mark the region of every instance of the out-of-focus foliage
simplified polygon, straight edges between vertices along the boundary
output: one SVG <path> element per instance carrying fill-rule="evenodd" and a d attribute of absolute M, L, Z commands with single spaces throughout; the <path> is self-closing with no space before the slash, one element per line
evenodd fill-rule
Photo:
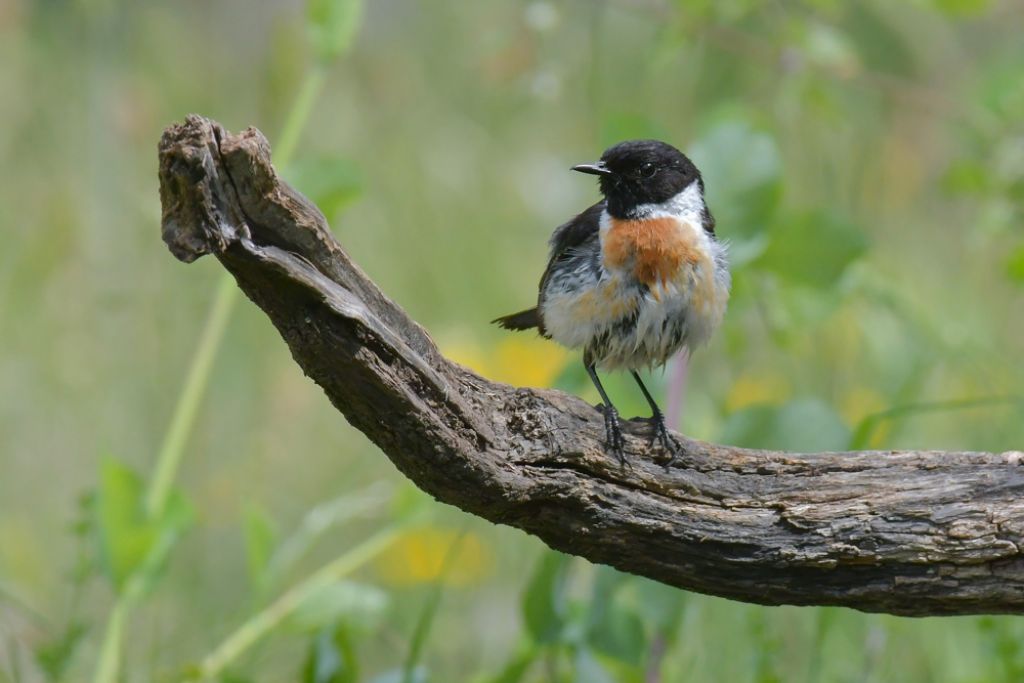
<path fill-rule="evenodd" d="M 142 482 L 136 473 L 116 460 L 106 459 L 101 463 L 99 483 L 92 503 L 90 519 L 86 523 L 95 535 L 97 562 L 102 572 L 118 591 L 124 591 L 132 578 L 137 578 L 147 590 L 157 578 L 167 557 L 179 537 L 192 521 L 192 511 L 181 493 L 177 492 L 170 498 L 164 510 L 157 516 L 147 514 L 143 498 L 144 491 Z"/>
<path fill-rule="evenodd" d="M 328 62 L 341 56 L 351 45 L 358 29 L 363 8 L 363 0 L 308 0 L 308 23 L 311 45 L 316 56 L 324 62 Z"/>
<path fill-rule="evenodd" d="M 343 422 L 296 366 L 268 322 L 248 304 L 236 307 L 174 487 L 159 510 L 146 497 L 155 460 L 220 275 L 215 263 L 175 264 L 160 242 L 154 146 L 163 127 L 195 110 L 236 129 L 256 124 L 288 159 L 281 173 L 321 206 L 351 255 L 459 361 L 496 380 L 595 395 L 575 354 L 533 337 L 500 332 L 485 321 L 532 304 L 551 230 L 597 197 L 592 180 L 566 170 L 625 137 L 663 137 L 691 153 L 703 173 L 719 236 L 731 243 L 735 290 L 724 327 L 692 361 L 682 424 L 693 436 L 758 447 L 798 450 L 914 447 L 1006 450 L 1024 444 L 1024 46 L 1020 0 L 921 0 L 915 3 L 723 0 L 543 0 L 250 3 L 0 0 L 0 512 L 0 681 L 78 681 L 104 671 L 123 681 L 171 680 L 214 670 L 219 681 L 561 683 L 615 681 L 1019 681 L 1024 673 L 1024 625 L 1005 617 L 911 620 L 832 609 L 762 608 L 689 594 L 545 550 L 536 540 L 438 505 L 411 487 L 360 434 Z M 625 415 L 647 409 L 629 377 L 609 376 L 606 384 Z M 672 372 L 652 377 L 662 395 Z"/>

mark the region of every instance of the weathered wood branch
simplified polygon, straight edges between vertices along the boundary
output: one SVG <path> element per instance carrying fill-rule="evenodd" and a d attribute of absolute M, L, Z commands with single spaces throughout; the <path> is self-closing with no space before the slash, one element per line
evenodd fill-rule
<path fill-rule="evenodd" d="M 623 469 L 603 449 L 604 426 L 597 409 L 562 392 L 516 388 L 487 380 L 444 358 L 426 333 L 375 286 L 338 245 L 318 209 L 275 175 L 266 139 L 254 128 L 232 136 L 212 121 L 194 116 L 164 132 L 159 151 L 164 238 L 173 254 L 186 262 L 210 252 L 233 274 L 242 290 L 270 317 L 306 374 L 322 387 L 334 405 L 424 491 L 467 512 L 532 533 L 556 549 L 686 589 L 762 604 L 838 605 L 905 615 L 1024 613 L 1024 453 L 922 452 L 911 451 L 793 454 L 720 446 L 683 438 L 684 454 L 668 472 L 649 455 L 647 422 L 626 422 L 627 454 L 634 467 Z"/>

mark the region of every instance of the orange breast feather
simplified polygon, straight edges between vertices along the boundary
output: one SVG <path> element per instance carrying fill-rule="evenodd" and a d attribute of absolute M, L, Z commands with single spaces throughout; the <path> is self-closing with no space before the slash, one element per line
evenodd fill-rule
<path fill-rule="evenodd" d="M 653 287 L 656 283 L 665 283 L 674 278 L 684 264 L 697 264 L 700 259 L 700 251 L 687 231 L 680 230 L 679 224 L 674 218 L 666 217 L 646 220 L 627 220 L 613 219 L 604 241 L 604 258 L 606 266 L 613 268 L 627 267 L 632 263 L 634 276 L 649 287 Z"/>

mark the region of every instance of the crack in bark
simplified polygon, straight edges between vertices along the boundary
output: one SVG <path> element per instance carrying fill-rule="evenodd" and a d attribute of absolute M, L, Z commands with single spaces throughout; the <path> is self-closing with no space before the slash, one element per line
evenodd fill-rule
<path fill-rule="evenodd" d="M 698 499 L 681 495 L 675 495 L 663 489 L 652 488 L 642 483 L 638 483 L 621 478 L 616 478 L 603 469 L 593 470 L 564 459 L 551 460 L 547 459 L 534 460 L 517 462 L 520 466 L 527 470 L 539 470 L 538 476 L 543 476 L 540 472 L 551 471 L 570 471 L 580 476 L 599 480 L 607 484 L 645 495 L 659 497 L 667 500 L 690 504 L 709 505 L 717 503 L 717 507 L 724 507 L 721 503 L 707 498 Z M 700 493 L 700 489 L 691 484 L 690 491 Z"/>
<path fill-rule="evenodd" d="M 1024 611 L 1024 461 L 1021 450 L 997 454 L 923 451 L 792 454 L 709 444 L 681 437 L 683 455 L 667 470 L 652 457 L 647 419 L 623 422 L 631 468 L 622 469 L 603 447 L 604 425 L 599 412 L 581 400 L 557 391 L 515 388 L 485 379 L 442 357 L 427 333 L 379 290 L 339 246 L 317 208 L 275 175 L 266 139 L 253 128 L 233 136 L 208 119 L 192 116 L 165 131 L 159 149 L 163 236 L 174 256 L 187 262 L 211 252 L 278 329 L 303 371 L 322 387 L 334 406 L 381 448 L 399 469 L 432 496 L 479 516 L 533 533 L 554 548 L 680 587 L 761 604 L 838 605 L 913 616 Z"/>

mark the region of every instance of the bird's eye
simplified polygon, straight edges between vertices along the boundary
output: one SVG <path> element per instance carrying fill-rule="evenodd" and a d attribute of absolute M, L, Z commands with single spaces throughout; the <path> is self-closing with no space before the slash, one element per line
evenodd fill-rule
<path fill-rule="evenodd" d="M 655 164 L 648 162 L 642 165 L 638 170 L 639 177 L 644 178 L 650 178 L 654 176 L 657 172 L 657 168 Z"/>

